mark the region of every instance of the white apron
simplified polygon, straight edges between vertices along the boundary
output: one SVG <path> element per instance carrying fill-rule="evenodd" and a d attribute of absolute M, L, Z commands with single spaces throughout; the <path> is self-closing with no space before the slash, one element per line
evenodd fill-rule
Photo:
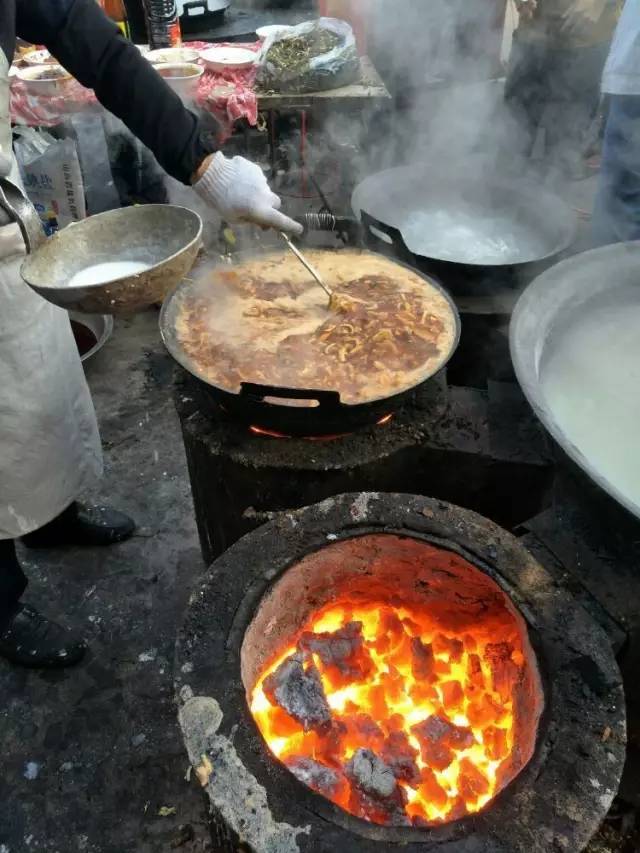
<path fill-rule="evenodd" d="M 0 376 L 0 539 L 15 538 L 40 527 L 59 515 L 102 471 L 102 453 L 94 409 L 66 312 L 43 300 L 22 281 L 19 271 L 26 250 L 17 226 L 5 225 L 6 215 L 0 210 Z M 10 180 L 20 185 L 18 169 L 12 154 L 9 102 L 8 61 L 0 49 L 0 154 L 0 168 L 5 174 L 10 161 Z"/>

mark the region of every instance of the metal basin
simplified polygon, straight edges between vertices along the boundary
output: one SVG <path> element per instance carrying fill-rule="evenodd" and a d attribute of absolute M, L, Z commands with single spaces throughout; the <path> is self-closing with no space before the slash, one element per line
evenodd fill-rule
<path fill-rule="evenodd" d="M 91 314 L 131 314 L 161 302 L 168 291 L 188 273 L 196 258 L 201 243 L 202 221 L 197 214 L 186 208 L 170 205 L 145 205 L 109 211 L 68 226 L 40 245 L 24 262 L 21 269 L 22 277 L 38 294 L 59 307 Z M 92 266 L 115 263 L 130 262 L 145 267 L 142 271 L 99 283 L 69 285 L 73 277 Z"/>
<path fill-rule="evenodd" d="M 555 368 L 558 362 L 553 360 L 579 324 L 582 329 L 594 329 L 591 348 L 583 347 L 582 352 L 591 354 L 575 362 L 584 392 L 571 398 L 582 404 L 582 397 L 589 401 L 598 429 L 606 424 L 606 439 L 622 457 L 622 473 L 633 478 L 636 448 L 628 452 L 626 443 L 616 439 L 616 415 L 604 394 L 593 390 L 604 386 L 594 383 L 593 359 L 606 358 L 612 347 L 624 347 L 622 322 L 610 332 L 608 318 L 628 316 L 631 324 L 640 306 L 640 241 L 609 246 L 577 255 L 554 266 L 533 281 L 520 298 L 513 314 L 510 331 L 511 354 L 518 380 L 535 413 L 566 455 L 602 490 L 634 516 L 640 519 L 640 504 L 630 493 L 631 489 L 619 487 L 624 477 L 619 473 L 615 483 L 609 472 L 612 468 L 601 454 L 599 465 L 595 462 L 598 452 L 591 449 L 586 453 L 587 442 L 576 439 L 575 422 L 570 434 L 563 424 L 567 421 L 559 414 L 557 396 L 549 395 L 545 381 L 548 377 L 547 369 Z M 640 396 L 640 383 L 631 382 L 623 390 L 622 394 Z M 620 379 L 613 369 L 604 375 L 607 383 Z M 602 329 L 608 340 L 598 342 L 598 329 Z M 582 416 L 580 408 L 577 416 L 582 424 L 590 425 Z M 631 372 L 636 361 L 630 356 L 628 362 Z M 632 329 L 631 340 L 636 340 Z"/>
<path fill-rule="evenodd" d="M 76 324 L 85 328 L 95 340 L 95 344 L 84 352 L 80 351 L 81 362 L 85 362 L 101 350 L 112 335 L 114 326 L 114 321 L 112 316 L 108 315 L 100 315 L 82 314 L 78 312 L 68 311 L 72 324 Z"/>
<path fill-rule="evenodd" d="M 352 196 L 352 207 L 356 217 L 380 224 L 383 234 L 388 226 L 400 235 L 406 247 L 414 256 L 473 267 L 508 267 L 539 262 L 553 257 L 570 245 L 575 236 L 576 216 L 563 200 L 544 188 L 524 179 L 509 179 L 484 175 L 474 180 L 442 180 L 437 169 L 424 165 L 394 168 L 368 177 L 356 187 Z"/>

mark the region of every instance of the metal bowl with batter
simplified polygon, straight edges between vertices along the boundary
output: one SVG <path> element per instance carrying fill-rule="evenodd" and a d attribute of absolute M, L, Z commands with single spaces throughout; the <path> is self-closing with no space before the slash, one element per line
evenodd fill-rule
<path fill-rule="evenodd" d="M 38 246 L 25 260 L 21 269 L 22 278 L 41 296 L 62 308 L 93 314 L 130 314 L 161 302 L 169 290 L 188 273 L 195 261 L 201 243 L 202 221 L 196 213 L 184 207 L 157 204 L 123 208 L 96 215 L 68 226 Z M 82 281 L 83 274 L 96 270 L 95 282 L 88 276 Z M 100 278 L 100 269 L 106 276 L 109 268 L 113 270 L 112 278 Z"/>

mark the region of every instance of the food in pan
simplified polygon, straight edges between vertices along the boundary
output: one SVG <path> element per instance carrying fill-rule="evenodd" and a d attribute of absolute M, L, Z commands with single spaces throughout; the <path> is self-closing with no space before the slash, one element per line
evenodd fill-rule
<path fill-rule="evenodd" d="M 243 382 L 288 388 L 338 391 L 344 404 L 357 404 L 387 397 L 409 389 L 437 371 L 448 359 L 456 343 L 457 324 L 454 310 L 442 292 L 417 274 L 389 260 L 368 252 L 334 252 L 317 250 L 305 254 L 337 295 L 329 308 L 326 295 L 297 260 L 287 255 L 271 255 L 232 267 L 205 271 L 176 298 L 176 336 L 193 372 L 208 383 L 237 394 Z"/>

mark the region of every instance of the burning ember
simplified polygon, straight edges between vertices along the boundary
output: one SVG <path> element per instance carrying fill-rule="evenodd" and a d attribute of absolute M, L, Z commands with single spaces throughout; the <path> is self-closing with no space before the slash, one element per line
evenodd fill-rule
<path fill-rule="evenodd" d="M 288 434 L 264 428 L 257 425 L 250 425 L 248 430 L 255 435 L 281 439 L 292 438 Z M 305 436 L 306 440 L 311 441 L 329 441 L 343 438 L 350 433 L 340 433 L 340 434 L 313 436 Z M 384 426 L 391 422 L 395 413 L 390 413 L 380 418 L 376 423 L 376 426 Z"/>
<path fill-rule="evenodd" d="M 460 630 L 444 627 L 426 605 L 397 606 L 383 601 L 362 601 L 346 595 L 314 612 L 287 646 L 260 674 L 251 696 L 251 711 L 272 753 L 302 782 L 356 816 L 379 824 L 423 826 L 451 821 L 483 809 L 513 777 L 518 750 L 515 740 L 518 691 L 525 679 L 526 664 L 520 628 L 509 613 L 478 615 L 471 631 L 467 623 Z"/>

